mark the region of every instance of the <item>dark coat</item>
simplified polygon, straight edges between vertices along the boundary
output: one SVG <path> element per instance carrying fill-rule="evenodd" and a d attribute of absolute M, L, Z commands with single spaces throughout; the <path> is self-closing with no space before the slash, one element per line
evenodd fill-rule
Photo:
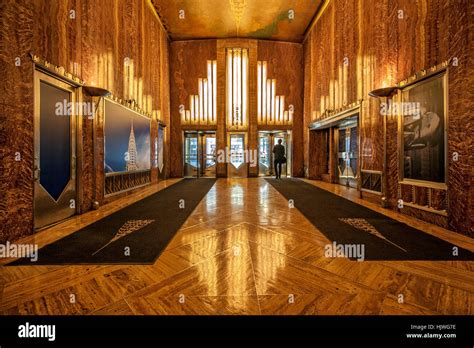
<path fill-rule="evenodd" d="M 284 159 L 285 155 L 285 147 L 282 145 L 278 144 L 274 146 L 273 150 L 274 156 L 274 160 L 278 160 L 279 161 Z"/>

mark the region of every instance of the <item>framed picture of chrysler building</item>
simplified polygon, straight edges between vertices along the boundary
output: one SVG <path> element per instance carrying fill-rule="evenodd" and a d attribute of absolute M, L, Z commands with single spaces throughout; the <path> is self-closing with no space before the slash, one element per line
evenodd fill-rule
<path fill-rule="evenodd" d="M 107 99 L 106 98 L 105 105 L 104 136 L 105 140 L 105 150 L 104 159 L 105 173 L 129 172 L 146 170 L 150 170 L 150 119 L 124 106 Z"/>

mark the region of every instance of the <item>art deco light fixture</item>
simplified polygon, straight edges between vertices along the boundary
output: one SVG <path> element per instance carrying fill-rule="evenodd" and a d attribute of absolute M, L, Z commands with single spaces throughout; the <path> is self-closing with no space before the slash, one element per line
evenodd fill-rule
<path fill-rule="evenodd" d="M 226 50 L 227 63 L 226 64 L 226 79 L 227 83 L 226 94 L 226 98 L 227 128 L 230 130 L 243 130 L 247 128 L 248 122 L 248 49 L 236 48 Z"/>
<path fill-rule="evenodd" d="M 281 95 L 276 96 L 276 79 L 269 79 L 267 70 L 268 64 L 266 61 L 257 61 L 257 119 L 259 125 L 291 125 L 293 121 L 293 109 L 285 110 L 285 96 Z"/>
<path fill-rule="evenodd" d="M 189 109 L 181 110 L 181 125 L 213 125 L 217 124 L 217 79 L 217 60 L 207 60 L 207 78 L 198 78 L 198 95 L 191 95 L 189 99 Z"/>

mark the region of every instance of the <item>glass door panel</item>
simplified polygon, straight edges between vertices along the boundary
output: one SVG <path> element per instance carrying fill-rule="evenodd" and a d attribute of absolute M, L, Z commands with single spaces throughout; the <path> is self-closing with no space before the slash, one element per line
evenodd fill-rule
<path fill-rule="evenodd" d="M 198 136 L 197 132 L 195 133 L 185 133 L 184 136 L 184 177 L 198 177 L 199 164 L 198 151 Z"/>
<path fill-rule="evenodd" d="M 272 175 L 273 171 L 272 170 L 272 160 L 271 135 L 264 133 L 259 133 L 259 160 L 258 164 L 259 166 L 259 175 L 263 176 L 267 176 Z"/>
<path fill-rule="evenodd" d="M 198 156 L 202 159 L 201 168 L 202 168 L 200 176 L 207 177 L 215 177 L 216 173 L 216 134 L 206 134 L 201 135 L 201 144 L 200 149 L 202 149 L 202 156 Z"/>
<path fill-rule="evenodd" d="M 245 161 L 245 146 L 246 148 L 245 139 L 245 134 L 239 133 L 233 133 L 229 134 L 230 152 L 230 163 L 227 164 L 228 170 L 228 177 L 247 177 L 247 165 Z"/>

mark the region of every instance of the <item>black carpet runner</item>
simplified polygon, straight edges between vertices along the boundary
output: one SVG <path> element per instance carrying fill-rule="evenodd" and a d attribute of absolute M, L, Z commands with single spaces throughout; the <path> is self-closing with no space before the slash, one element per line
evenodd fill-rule
<path fill-rule="evenodd" d="M 185 179 L 175 184 L 145 198 L 110 215 L 70 235 L 44 247 L 38 251 L 38 261 L 32 262 L 28 259 L 20 259 L 8 265 L 50 265 L 73 264 L 152 264 L 165 248 L 188 217 L 215 183 L 215 179 Z"/>
<path fill-rule="evenodd" d="M 364 245 L 364 260 L 474 260 L 474 253 L 416 229 L 334 194 L 298 179 L 291 178 L 282 180 L 270 179 L 265 179 L 288 200 L 292 199 L 296 208 L 319 230 L 335 245 Z M 356 257 L 348 257 L 352 259 L 359 259 Z"/>

